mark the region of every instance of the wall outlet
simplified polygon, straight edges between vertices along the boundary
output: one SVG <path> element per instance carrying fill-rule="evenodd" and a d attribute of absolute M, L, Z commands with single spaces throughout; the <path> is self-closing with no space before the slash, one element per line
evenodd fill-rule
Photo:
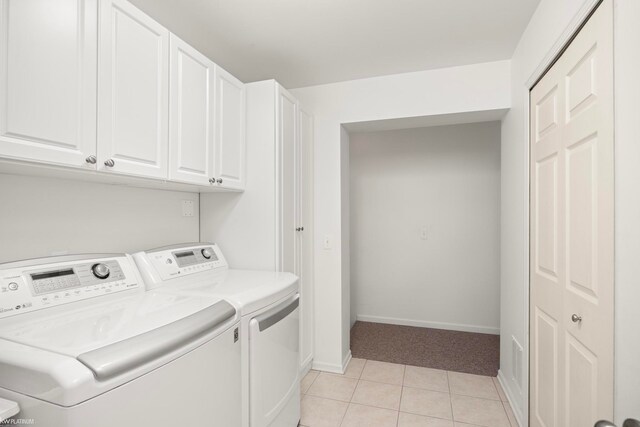
<path fill-rule="evenodd" d="M 185 217 L 193 217 L 194 215 L 194 205 L 193 201 L 187 200 L 182 200 L 182 216 Z"/>
<path fill-rule="evenodd" d="M 326 250 L 330 250 L 332 246 L 332 240 L 330 235 L 325 235 L 323 241 L 323 249 Z"/>
<path fill-rule="evenodd" d="M 423 227 L 420 231 L 420 238 L 423 240 L 427 240 L 428 238 L 428 236 L 427 227 Z"/>

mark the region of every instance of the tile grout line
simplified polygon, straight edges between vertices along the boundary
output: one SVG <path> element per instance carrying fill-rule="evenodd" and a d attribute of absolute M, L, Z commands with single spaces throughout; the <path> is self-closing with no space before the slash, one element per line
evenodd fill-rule
<path fill-rule="evenodd" d="M 396 427 L 399 427 L 399 417 L 400 411 L 402 407 L 402 400 L 403 396 L 405 379 L 406 375 L 406 365 L 404 365 L 404 368 L 402 381 L 400 399 L 399 407 L 398 409 L 396 423 Z"/>
<path fill-rule="evenodd" d="M 353 391 L 350 398 L 349 402 L 347 403 L 347 407 L 344 414 L 343 415 L 339 424 L 339 426 L 342 426 L 346 417 L 346 415 L 350 408 L 352 404 L 351 402 L 360 381 L 361 376 L 363 372 L 367 362 L 365 359 L 365 363 L 361 372 L 356 380 L 356 386 Z"/>
<path fill-rule="evenodd" d="M 454 427 L 456 422 L 454 413 L 453 408 L 453 395 L 451 392 L 451 382 L 450 373 L 451 372 L 447 371 L 447 382 L 449 393 L 449 399 L 451 414 L 452 422 Z"/>

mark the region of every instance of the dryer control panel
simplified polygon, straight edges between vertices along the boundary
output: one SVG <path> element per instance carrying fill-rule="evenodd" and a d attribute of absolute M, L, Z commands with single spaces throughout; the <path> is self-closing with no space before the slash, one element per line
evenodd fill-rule
<path fill-rule="evenodd" d="M 144 289 L 131 256 L 123 254 L 116 255 L 83 255 L 54 257 L 0 264 L 0 318 L 6 317 L 36 310 L 132 289 Z"/>
<path fill-rule="evenodd" d="M 203 243 L 200 244 L 189 244 L 181 246 L 170 246 L 134 254 L 135 261 L 138 265 L 144 280 L 152 288 L 160 282 L 176 278 L 187 276 L 195 273 L 229 267 L 217 244 Z"/>

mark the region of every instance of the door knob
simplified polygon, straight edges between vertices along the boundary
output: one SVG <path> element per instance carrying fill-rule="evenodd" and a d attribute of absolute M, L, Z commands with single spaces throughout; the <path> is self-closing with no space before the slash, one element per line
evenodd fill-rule
<path fill-rule="evenodd" d="M 222 184 L 223 180 L 222 178 L 219 178 L 215 181 L 219 184 Z"/>
<path fill-rule="evenodd" d="M 209 179 L 209 183 L 211 184 L 215 184 L 216 180 L 216 179 L 212 177 L 212 178 Z"/>
<path fill-rule="evenodd" d="M 107 159 L 106 161 L 105 159 L 104 165 L 108 167 L 112 167 L 116 164 L 115 163 L 113 159 Z"/>
<path fill-rule="evenodd" d="M 90 155 L 85 159 L 86 163 L 91 164 L 96 164 L 97 160 L 96 156 L 94 155 Z"/>
<path fill-rule="evenodd" d="M 571 317 L 572 322 L 577 323 L 578 323 L 582 321 L 582 317 L 576 314 L 573 314 Z"/>

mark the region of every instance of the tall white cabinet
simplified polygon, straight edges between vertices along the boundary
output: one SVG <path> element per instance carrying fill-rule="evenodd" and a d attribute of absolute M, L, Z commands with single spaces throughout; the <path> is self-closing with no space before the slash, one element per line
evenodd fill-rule
<path fill-rule="evenodd" d="M 305 370 L 310 367 L 313 357 L 313 257 L 311 240 L 313 228 L 312 208 L 313 186 L 313 124 L 312 117 L 300 107 L 299 102 L 277 82 L 271 80 L 246 84 L 247 120 L 246 133 L 247 149 L 247 179 L 244 193 L 240 195 L 203 194 L 201 198 L 201 241 L 214 241 L 219 245 L 234 268 L 275 270 L 292 272 L 300 277 L 300 294 L 301 322 L 300 327 L 301 369 Z"/>
<path fill-rule="evenodd" d="M 92 168 L 91 164 L 84 160 L 96 154 L 97 14 L 97 0 L 0 0 L 0 152 L 5 158 L 16 159 L 26 158 L 38 162 L 45 162 L 77 168 Z"/>

